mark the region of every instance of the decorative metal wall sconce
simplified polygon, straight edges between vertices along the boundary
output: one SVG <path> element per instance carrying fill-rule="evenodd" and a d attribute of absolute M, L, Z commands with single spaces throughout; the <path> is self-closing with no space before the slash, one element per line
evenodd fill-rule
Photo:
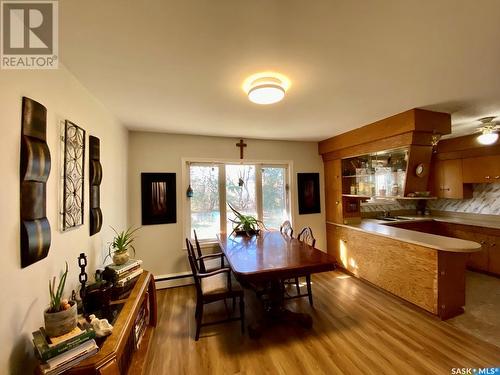
<path fill-rule="evenodd" d="M 51 230 L 49 222 L 46 216 L 46 183 L 50 173 L 51 163 L 50 153 L 46 139 L 46 122 L 47 110 L 43 105 L 27 97 L 23 97 L 22 108 L 22 124 L 20 170 L 20 212 L 21 226 L 20 230 L 21 246 L 21 267 L 26 267 L 46 257 L 50 248 L 51 238 Z"/>
<path fill-rule="evenodd" d="M 90 237 L 100 231 L 102 226 L 102 212 L 100 206 L 100 186 L 102 179 L 102 166 L 100 162 L 100 142 L 99 138 L 93 136 L 89 136 L 89 166 L 90 200 Z"/>
<path fill-rule="evenodd" d="M 62 217 L 62 230 L 64 231 L 83 224 L 84 206 L 84 177 L 85 141 L 85 130 L 67 120 L 66 119 L 64 129 L 64 134 L 62 139 L 64 148 L 63 181 L 63 189 L 62 196 L 63 200 L 61 213 Z"/>

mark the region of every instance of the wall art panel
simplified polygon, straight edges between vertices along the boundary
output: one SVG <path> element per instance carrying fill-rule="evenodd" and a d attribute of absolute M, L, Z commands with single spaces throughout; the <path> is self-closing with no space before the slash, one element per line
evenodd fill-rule
<path fill-rule="evenodd" d="M 21 267 L 26 267 L 46 257 L 50 248 L 51 238 L 51 230 L 49 222 L 46 216 L 46 183 L 50 173 L 51 165 L 50 151 L 46 142 L 46 122 L 47 110 L 43 105 L 27 97 L 23 97 L 22 108 L 20 172 L 20 207 Z"/>

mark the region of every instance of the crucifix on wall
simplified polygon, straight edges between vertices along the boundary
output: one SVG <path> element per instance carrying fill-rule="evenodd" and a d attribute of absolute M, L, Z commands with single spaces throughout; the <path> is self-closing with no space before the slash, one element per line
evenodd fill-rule
<path fill-rule="evenodd" d="M 240 139 L 239 143 L 235 144 L 237 145 L 235 146 L 240 148 L 240 159 L 243 159 L 244 155 L 244 148 L 247 147 L 247 144 L 243 142 L 243 139 Z"/>

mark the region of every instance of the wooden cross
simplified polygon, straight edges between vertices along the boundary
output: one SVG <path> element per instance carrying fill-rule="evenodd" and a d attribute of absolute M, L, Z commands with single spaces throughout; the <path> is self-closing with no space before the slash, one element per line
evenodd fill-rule
<path fill-rule="evenodd" d="M 240 139 L 239 143 L 235 144 L 237 145 L 235 146 L 240 148 L 240 159 L 243 159 L 243 152 L 245 147 L 247 147 L 247 144 L 243 142 L 243 139 Z"/>

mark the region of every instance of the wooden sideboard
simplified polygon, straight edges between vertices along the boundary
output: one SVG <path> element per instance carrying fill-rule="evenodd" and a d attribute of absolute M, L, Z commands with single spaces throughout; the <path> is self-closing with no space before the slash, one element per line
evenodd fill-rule
<path fill-rule="evenodd" d="M 100 348 L 98 353 L 81 362 L 76 366 L 70 369 L 67 374 L 82 374 L 110 375 L 133 374 L 142 374 L 145 360 L 147 356 L 154 328 L 157 322 L 157 313 L 156 290 L 153 276 L 150 272 L 144 271 L 140 276 L 128 298 L 123 300 L 112 302 L 116 304 L 124 303 L 114 323 L 113 333 L 109 336 L 101 343 L 99 343 Z M 136 348 L 134 333 L 136 319 L 142 307 L 148 302 L 149 323 L 140 344 L 139 348 Z"/>

